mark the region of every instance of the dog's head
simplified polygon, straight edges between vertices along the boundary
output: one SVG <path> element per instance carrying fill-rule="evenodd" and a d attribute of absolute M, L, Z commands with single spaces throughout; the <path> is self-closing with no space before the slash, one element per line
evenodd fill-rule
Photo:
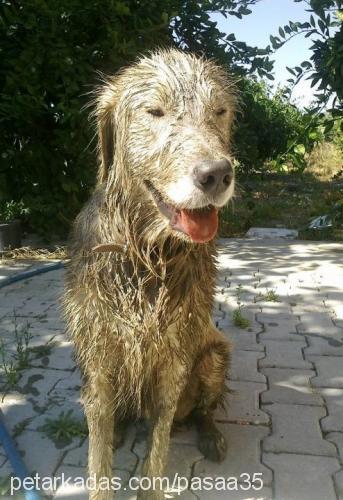
<path fill-rule="evenodd" d="M 106 82 L 98 95 L 96 115 L 98 121 L 101 164 L 99 182 L 110 185 L 120 178 L 141 203 L 154 207 L 154 214 L 163 230 L 171 232 L 177 237 L 196 242 L 207 242 L 216 235 L 218 224 L 218 209 L 227 203 L 234 191 L 234 174 L 232 162 L 229 152 L 230 133 L 236 103 L 234 86 L 225 71 L 212 62 L 175 50 L 164 50 L 143 58 Z"/>

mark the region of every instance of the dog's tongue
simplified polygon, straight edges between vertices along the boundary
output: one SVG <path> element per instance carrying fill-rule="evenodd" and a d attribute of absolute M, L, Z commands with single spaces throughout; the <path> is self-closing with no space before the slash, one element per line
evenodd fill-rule
<path fill-rule="evenodd" d="M 216 208 L 212 208 L 207 210 L 196 210 L 198 209 L 190 210 L 183 209 L 176 215 L 175 227 L 191 237 L 194 242 L 203 243 L 210 241 L 216 235 L 218 227 L 218 216 Z"/>

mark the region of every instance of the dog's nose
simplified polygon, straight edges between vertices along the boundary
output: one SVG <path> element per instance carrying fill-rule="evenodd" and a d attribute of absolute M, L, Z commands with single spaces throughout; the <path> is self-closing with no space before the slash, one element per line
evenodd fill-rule
<path fill-rule="evenodd" d="M 225 191 L 231 184 L 233 177 L 233 171 L 232 164 L 226 159 L 213 161 L 209 160 L 203 161 L 195 166 L 193 172 L 193 180 L 195 185 L 204 192 L 208 194 L 212 194 Z"/>

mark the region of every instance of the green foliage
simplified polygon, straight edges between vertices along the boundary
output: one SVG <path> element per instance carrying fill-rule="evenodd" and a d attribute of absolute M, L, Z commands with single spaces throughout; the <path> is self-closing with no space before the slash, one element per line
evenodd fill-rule
<path fill-rule="evenodd" d="M 247 329 L 250 325 L 250 320 L 245 317 L 243 313 L 244 305 L 243 307 L 242 300 L 242 296 L 244 292 L 244 290 L 241 284 L 239 284 L 236 288 L 236 293 L 235 291 L 237 306 L 237 308 L 233 311 L 232 316 L 233 324 L 237 327 L 243 329 Z"/>
<path fill-rule="evenodd" d="M 270 35 L 271 46 L 274 51 L 280 48 L 292 38 L 301 34 L 313 40 L 312 55 L 309 61 L 304 61 L 298 66 L 288 69 L 292 76 L 288 81 L 290 86 L 271 97 L 266 84 L 245 80 L 242 85 L 243 115 L 234 140 L 238 148 L 238 157 L 243 172 L 265 169 L 281 172 L 292 170 L 302 171 L 306 168 L 308 155 L 315 145 L 325 140 L 334 142 L 342 151 L 343 125 L 342 117 L 343 95 L 343 12 L 339 10 L 343 4 L 341 0 L 309 0 L 309 20 L 303 23 L 290 21 L 287 25 L 280 27 L 277 36 Z M 293 87 L 305 76 L 312 80 L 312 86 L 317 85 L 317 104 L 310 108 L 302 111 L 289 103 Z M 326 109 L 330 102 L 332 109 Z M 269 53 L 270 45 L 265 49 Z M 294 0 L 300 2 L 304 0 Z"/>
<path fill-rule="evenodd" d="M 308 10 L 310 14 L 308 22 L 303 23 L 290 21 L 288 25 L 279 28 L 280 37 L 270 36 L 272 46 L 275 51 L 285 44 L 290 39 L 300 34 L 314 41 L 311 47 L 312 55 L 309 61 L 303 61 L 300 65 L 293 68 L 287 68 L 292 76 L 288 81 L 290 85 L 286 92 L 289 97 L 294 86 L 305 77 L 311 80 L 311 86 L 316 88 L 316 93 L 318 109 L 328 104 L 332 97 L 332 116 L 340 116 L 343 109 L 343 14 L 343 2 L 339 0 L 310 0 L 305 2 L 311 6 Z M 328 131 L 332 125 L 330 121 L 327 125 Z M 293 0 L 297 2 L 304 0 Z"/>
<path fill-rule="evenodd" d="M 275 290 L 271 289 L 269 291 L 268 289 L 264 296 L 264 300 L 271 302 L 280 302 L 279 297 Z"/>
<path fill-rule="evenodd" d="M 62 441 L 67 442 L 71 442 L 72 439 L 76 437 L 82 438 L 88 436 L 88 431 L 87 424 L 85 420 L 78 420 L 73 414 L 73 410 L 69 410 L 66 412 L 62 411 L 56 419 L 48 418 L 45 419 L 45 424 L 39 427 L 39 430 L 43 431 L 48 437 L 54 441 L 58 442 Z"/>
<path fill-rule="evenodd" d="M 2 132 L 0 139 L 1 160 L 0 173 L 0 199 L 23 200 L 24 205 L 30 209 L 30 220 L 33 228 L 47 233 L 64 232 L 88 195 L 95 178 L 95 164 L 94 145 L 91 141 L 93 132 L 85 112 L 80 111 L 90 98 L 86 95 L 97 82 L 96 70 L 113 72 L 133 59 L 138 52 L 169 42 L 168 21 L 171 15 L 172 3 L 144 0 L 140 2 L 107 0 L 87 2 L 80 0 L 9 0 L 0 4 L 0 86 L 1 90 L 0 117 Z"/>
<path fill-rule="evenodd" d="M 0 202 L 0 223 L 7 223 L 12 221 L 16 219 L 22 218 L 27 215 L 28 215 L 29 211 L 24 205 L 23 201 L 16 202 L 13 200 L 8 202 Z"/>
<path fill-rule="evenodd" d="M 249 327 L 250 326 L 250 322 L 249 319 L 245 318 L 242 312 L 242 308 L 240 307 L 238 307 L 238 308 L 234 310 L 232 315 L 233 323 L 236 327 L 243 329 L 245 329 Z"/>
<path fill-rule="evenodd" d="M 15 351 L 9 358 L 7 350 L 3 340 L 0 337 L 0 367 L 3 372 L 5 381 L 5 389 L 11 388 L 15 387 L 19 380 L 21 375 L 20 372 L 29 366 L 30 350 L 29 343 L 32 338 L 30 331 L 30 325 L 28 322 L 24 325 L 20 327 L 18 326 L 16 314 L 14 310 L 14 324 L 15 346 Z"/>
<path fill-rule="evenodd" d="M 31 325 L 27 322 L 22 325 L 18 325 L 16 311 L 14 311 L 13 321 L 14 327 L 14 338 L 12 343 L 5 344 L 4 340 L 0 337 L 0 371 L 2 372 L 4 380 L 4 390 L 10 389 L 16 386 L 21 377 L 21 372 L 30 367 L 32 361 L 41 358 L 48 356 L 51 352 L 53 344 L 38 346 L 30 346 L 30 341 L 33 339 L 30 331 Z M 14 346 L 14 352 L 12 351 Z"/>
<path fill-rule="evenodd" d="M 270 38 L 273 50 L 277 50 L 295 36 L 302 35 L 314 42 L 311 47 L 312 53 L 310 59 L 293 68 L 286 68 L 292 76 L 288 79 L 289 87 L 283 90 L 286 99 L 290 98 L 293 88 L 304 78 L 311 80 L 311 86 L 316 88 L 316 104 L 310 109 L 305 109 L 303 114 L 304 118 L 303 128 L 301 134 L 289 140 L 288 146 L 284 152 L 273 160 L 273 167 L 277 170 L 287 170 L 289 164 L 301 171 L 306 167 L 306 160 L 314 145 L 324 140 L 333 140 L 333 134 L 339 143 L 339 147 L 342 148 L 341 130 L 343 131 L 342 121 L 343 99 L 343 14 L 340 10 L 343 5 L 342 0 L 310 0 L 305 2 L 310 6 L 308 21 L 303 23 L 290 21 L 287 25 L 279 28 L 279 36 L 271 36 Z M 340 131 L 337 130 L 337 122 Z M 293 0 L 299 2 L 304 0 Z M 335 129 L 335 134 L 331 133 Z"/>
<path fill-rule="evenodd" d="M 279 302 L 280 300 L 278 295 L 274 289 L 267 289 L 265 293 L 260 292 L 254 297 L 254 301 L 255 303 L 263 301 L 270 302 Z"/>
<path fill-rule="evenodd" d="M 255 4 L 258 0 L 213 0 L 184 2 L 180 0 L 141 0 L 97 0 L 90 2 L 79 0 L 5 0 L 0 5 L 0 82 L 1 93 L 0 120 L 3 131 L 0 138 L 1 159 L 0 172 L 0 200 L 21 200 L 30 211 L 30 222 L 33 229 L 47 234 L 64 233 L 88 196 L 95 179 L 95 161 L 93 131 L 82 108 L 89 100 L 88 93 L 99 81 L 96 71 L 113 74 L 120 67 L 129 63 L 140 53 L 158 46 L 173 44 L 185 49 L 216 57 L 223 63 L 232 63 L 241 73 L 270 71 L 272 65 L 266 53 L 236 40 L 234 36 L 221 34 L 209 15 L 214 12 L 241 18 L 251 12 L 249 6 Z"/>
<path fill-rule="evenodd" d="M 237 73 L 242 75 L 249 74 L 257 74 L 261 77 L 273 79 L 271 73 L 274 64 L 269 57 L 272 52 L 270 48 L 264 49 L 250 46 L 243 41 L 236 40 L 235 33 L 223 33 L 218 30 L 217 25 L 211 18 L 211 14 L 220 14 L 227 18 L 231 16 L 241 19 L 252 12 L 250 8 L 260 0 L 189 0 L 185 2 L 180 2 L 175 10 L 177 14 L 172 18 L 170 23 L 171 35 L 176 43 L 180 48 L 203 54 L 214 58 L 223 64 L 229 65 Z"/>
<path fill-rule="evenodd" d="M 242 105 L 242 114 L 238 121 L 235 136 L 233 141 L 237 149 L 237 157 L 240 163 L 240 169 L 243 173 L 261 170 L 265 162 L 269 161 L 270 170 L 287 171 L 290 165 L 298 169 L 305 169 L 305 153 L 311 150 L 314 144 L 324 138 L 320 127 L 321 123 L 316 115 L 303 112 L 293 105 L 279 92 L 272 96 L 266 84 L 262 82 L 257 82 L 250 79 L 245 79 L 240 82 L 241 90 L 244 101 Z"/>

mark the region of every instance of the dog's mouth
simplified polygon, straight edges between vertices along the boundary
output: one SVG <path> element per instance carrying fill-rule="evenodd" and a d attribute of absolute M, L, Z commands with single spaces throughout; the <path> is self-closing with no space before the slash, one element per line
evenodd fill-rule
<path fill-rule="evenodd" d="M 145 180 L 144 183 L 146 187 L 151 194 L 159 211 L 168 219 L 171 227 L 175 230 L 183 233 L 190 237 L 194 242 L 201 243 L 206 243 L 214 238 L 218 229 L 218 211 L 213 205 L 209 205 L 199 208 L 193 209 L 179 208 L 164 199 L 162 195 L 149 180 Z"/>

